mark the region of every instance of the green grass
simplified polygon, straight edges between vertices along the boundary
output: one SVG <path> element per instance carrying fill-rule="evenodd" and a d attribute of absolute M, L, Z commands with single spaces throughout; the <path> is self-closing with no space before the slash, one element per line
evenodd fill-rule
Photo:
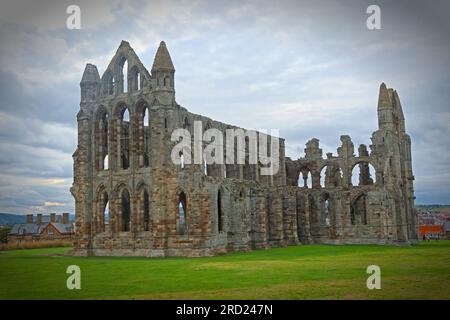
<path fill-rule="evenodd" d="M 354 245 L 340 246 L 322 245 L 300 246 L 231 254 L 224 256 L 201 258 L 75 257 L 66 255 L 70 248 L 57 248 L 22 250 L 0 252 L 0 299 L 229 299 L 450 299 L 450 241 L 424 243 L 416 246 L 372 246 Z M 373 264 L 381 266 L 381 290 L 367 290 L 366 285 L 366 267 Z M 67 290 L 66 285 L 66 267 L 74 264 L 81 267 L 81 290 Z"/>

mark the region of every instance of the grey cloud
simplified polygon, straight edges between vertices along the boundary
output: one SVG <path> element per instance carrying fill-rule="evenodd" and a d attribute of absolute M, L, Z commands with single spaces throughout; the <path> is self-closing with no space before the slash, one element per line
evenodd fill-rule
<path fill-rule="evenodd" d="M 407 129 L 412 137 L 417 202 L 450 202 L 449 184 L 442 177 L 450 173 L 450 150 L 448 121 L 450 93 L 450 45 L 447 38 L 450 31 L 450 4 L 445 1 L 434 1 L 432 5 L 424 1 L 377 1 L 382 11 L 382 31 L 368 31 L 365 26 L 366 8 L 372 1 L 286 1 L 144 1 L 80 2 L 86 24 L 82 30 L 72 31 L 65 30 L 60 12 L 68 2 L 38 1 L 27 7 L 27 1 L 14 1 L 2 6 L 0 17 L 2 47 L 0 51 L 0 114 L 4 120 L 0 133 L 0 210 L 25 211 L 49 201 L 68 203 L 64 210 L 73 211 L 73 201 L 68 190 L 72 173 L 71 155 L 76 145 L 76 117 L 79 101 L 79 83 L 85 63 L 95 63 L 102 73 L 122 39 L 129 40 L 146 66 L 151 66 L 157 43 L 164 39 L 168 45 L 176 68 L 177 101 L 192 111 L 244 127 L 265 128 L 279 128 L 286 141 L 288 155 L 295 157 L 303 155 L 304 143 L 312 137 L 318 137 L 325 152 L 336 152 L 341 134 L 350 134 L 357 149 L 358 143 L 370 144 L 370 135 L 377 127 L 376 110 L 378 85 L 383 81 L 398 90 L 405 112 Z M 64 184 L 47 185 L 53 179 L 64 179 Z"/>

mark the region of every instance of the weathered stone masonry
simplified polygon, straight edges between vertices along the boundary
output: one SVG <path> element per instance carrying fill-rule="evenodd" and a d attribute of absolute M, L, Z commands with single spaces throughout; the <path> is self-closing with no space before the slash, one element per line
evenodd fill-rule
<path fill-rule="evenodd" d="M 306 145 L 305 157 L 295 160 L 285 157 L 284 140 L 280 140 L 279 154 L 280 170 L 273 176 L 260 175 L 259 165 L 217 164 L 207 166 L 194 164 L 175 165 L 169 156 L 175 143 L 170 140 L 174 128 L 187 128 L 193 134 L 193 121 L 201 121 L 203 129 L 216 128 L 222 131 L 235 127 L 188 111 L 175 102 L 175 70 L 165 44 L 161 41 L 150 74 L 128 43 L 123 41 L 101 79 L 95 65 L 88 64 L 82 77 L 80 110 L 78 114 L 78 146 L 74 154 L 74 181 L 71 191 L 75 199 L 76 223 L 76 237 L 74 254 L 81 255 L 201 256 L 279 246 L 315 243 L 411 243 L 417 241 L 416 221 L 413 212 L 413 179 L 411 160 L 411 141 L 405 130 L 405 122 L 398 93 L 382 84 L 380 88 L 378 107 L 379 129 L 372 134 L 370 150 L 364 145 L 359 146 L 356 154 L 350 136 L 341 136 L 341 144 L 336 155 L 328 154 L 324 158 L 317 139 L 310 140 Z M 358 185 L 352 185 L 352 171 L 360 169 Z M 375 176 L 370 175 L 369 167 L 375 169 Z"/>

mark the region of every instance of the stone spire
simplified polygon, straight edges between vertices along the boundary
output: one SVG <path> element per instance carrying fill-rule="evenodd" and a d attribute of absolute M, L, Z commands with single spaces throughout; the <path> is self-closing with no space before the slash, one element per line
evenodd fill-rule
<path fill-rule="evenodd" d="M 156 53 L 152 68 L 152 71 L 161 70 L 173 71 L 175 70 L 169 53 L 165 43 L 164 41 L 161 41 L 158 49 Z"/>
<path fill-rule="evenodd" d="M 92 64 L 87 64 L 84 71 L 80 84 L 81 92 L 81 102 L 91 102 L 95 100 L 99 95 L 100 87 L 101 80 L 96 66 Z"/>
<path fill-rule="evenodd" d="M 171 99 L 165 99 L 169 96 L 167 96 L 165 98 L 159 97 L 161 102 L 161 99 L 169 101 L 174 99 L 173 95 L 175 91 L 175 80 L 174 76 L 175 70 L 171 58 L 164 41 L 162 40 L 156 53 L 151 72 L 153 80 L 153 92 L 163 92 L 168 93 L 172 95 Z M 171 104 L 168 101 L 167 104 Z"/>
<path fill-rule="evenodd" d="M 377 114 L 378 112 L 378 121 L 379 129 L 385 129 L 390 130 L 394 129 L 394 124 L 393 122 L 394 118 L 393 114 L 394 110 L 391 95 L 392 97 L 392 89 L 388 89 L 384 82 L 380 85 Z"/>
<path fill-rule="evenodd" d="M 390 100 L 389 92 L 384 82 L 380 86 L 378 104 L 378 109 L 388 108 L 392 107 L 391 98 Z"/>
<path fill-rule="evenodd" d="M 96 66 L 88 63 L 85 68 L 82 78 L 81 82 L 98 82 L 100 81 L 100 77 Z"/>

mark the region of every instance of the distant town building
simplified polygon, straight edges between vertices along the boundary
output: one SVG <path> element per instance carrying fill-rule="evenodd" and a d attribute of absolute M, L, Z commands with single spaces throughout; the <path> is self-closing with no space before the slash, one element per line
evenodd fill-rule
<path fill-rule="evenodd" d="M 440 213 L 422 212 L 417 214 L 417 218 L 419 229 L 419 235 L 422 239 L 424 236 L 429 239 L 442 239 L 446 237 L 446 231 L 445 231 L 447 219 L 446 215 Z M 450 227 L 447 223 L 447 228 Z"/>
<path fill-rule="evenodd" d="M 35 218 L 32 214 L 27 215 L 26 223 L 14 224 L 8 236 L 8 242 L 36 241 L 43 240 L 71 240 L 74 236 L 74 225 L 70 222 L 69 213 L 64 213 L 61 215 L 56 215 L 54 212 L 48 215 L 37 214 Z"/>
<path fill-rule="evenodd" d="M 427 226 L 423 225 L 419 227 L 419 233 L 421 237 L 425 236 L 428 239 L 443 239 L 444 237 L 443 225 L 431 225 Z"/>

